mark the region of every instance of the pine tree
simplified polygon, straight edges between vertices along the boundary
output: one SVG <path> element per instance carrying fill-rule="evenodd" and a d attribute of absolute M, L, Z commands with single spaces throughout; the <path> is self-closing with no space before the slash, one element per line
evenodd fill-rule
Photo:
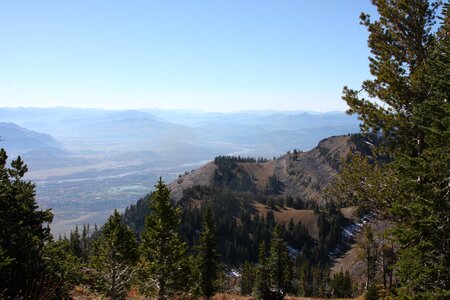
<path fill-rule="evenodd" d="M 280 226 L 277 224 L 272 232 L 272 236 L 270 246 L 270 256 L 268 260 L 268 266 L 270 275 L 272 290 L 273 290 L 279 293 L 284 297 L 291 286 L 292 274 L 292 262 L 288 252 L 287 245 L 283 238 Z"/>
<path fill-rule="evenodd" d="M 341 169 L 339 173 L 325 190 L 325 196 L 329 202 L 334 202 L 338 203 L 342 206 L 358 206 L 359 213 L 375 212 L 380 215 L 387 215 L 393 201 L 400 196 L 399 191 L 396 187 L 398 180 L 395 175 L 394 171 L 376 162 L 370 162 L 368 157 L 358 153 L 354 154 L 350 154 L 341 164 Z"/>
<path fill-rule="evenodd" d="M 347 269 L 345 272 L 341 271 L 335 274 L 332 279 L 330 283 L 330 287 L 332 291 L 332 293 L 334 297 L 345 298 L 351 297 L 353 291 L 352 282 L 349 271 Z"/>
<path fill-rule="evenodd" d="M 82 258 L 83 254 L 83 250 L 82 246 L 81 237 L 79 232 L 78 225 L 76 225 L 74 230 L 70 232 L 69 245 L 70 243 L 70 250 L 72 253 L 74 255 L 79 258 Z"/>
<path fill-rule="evenodd" d="M 142 235 L 142 251 L 146 273 L 150 280 L 149 284 L 150 288 L 156 290 L 158 300 L 172 299 L 175 294 L 180 293 L 189 288 L 188 273 L 188 268 L 186 256 L 186 244 L 182 242 L 179 236 L 180 210 L 172 205 L 170 201 L 170 192 L 168 188 L 160 178 L 151 197 L 150 202 L 151 212 L 147 218 L 145 224 L 145 229 Z"/>
<path fill-rule="evenodd" d="M 88 224 L 83 224 L 83 228 L 81 236 L 81 241 L 82 257 L 82 261 L 85 263 L 87 263 L 91 254 L 91 248 L 90 229 L 90 225 Z"/>
<path fill-rule="evenodd" d="M 270 280 L 269 271 L 267 263 L 266 252 L 266 247 L 264 241 L 262 241 L 259 247 L 258 260 L 258 264 L 256 270 L 256 277 L 255 281 L 254 292 L 256 299 L 263 300 L 271 300 L 270 285 Z"/>
<path fill-rule="evenodd" d="M 420 124 L 415 122 L 416 107 L 424 102 L 429 96 L 431 85 L 424 80 L 424 73 L 433 48 L 436 44 L 436 38 L 432 28 L 436 20 L 437 1 L 432 4 L 424 0 L 396 0 L 376 1 L 371 1 L 376 7 L 380 16 L 378 20 L 373 21 L 368 14 L 361 13 L 361 24 L 367 27 L 369 34 L 368 43 L 372 54 L 369 66 L 374 79 L 363 81 L 362 88 L 370 97 L 382 101 L 383 105 L 369 99 L 361 98 L 358 91 L 345 87 L 343 98 L 350 107 L 348 113 L 357 113 L 362 122 L 362 130 L 366 132 L 383 130 L 387 138 L 391 139 L 396 151 L 414 153 L 421 152 L 424 146 L 424 131 Z"/>
<path fill-rule="evenodd" d="M 7 156 L 5 149 L 0 149 L 0 270 L 0 291 L 6 290 L 5 296 L 16 297 L 20 291 L 25 294 L 29 285 L 34 279 L 38 278 L 40 273 L 44 271 L 43 250 L 45 243 L 51 239 L 50 231 L 47 225 L 52 221 L 53 216 L 50 210 L 43 211 L 39 210 L 35 198 L 35 185 L 30 182 L 24 181 L 23 177 L 28 170 L 27 165 L 21 160 L 20 156 L 11 162 L 11 168 L 6 168 Z"/>
<path fill-rule="evenodd" d="M 404 156 L 399 158 L 396 165 L 400 175 L 400 185 L 405 196 L 398 199 L 392 209 L 392 214 L 398 218 L 395 233 L 401 247 L 398 254 L 397 277 L 402 287 L 398 290 L 401 295 L 419 298 L 438 299 L 450 297 L 450 168 L 450 152 L 448 147 L 450 138 L 450 80 L 450 24 L 449 3 L 443 10 L 442 24 L 437 34 L 437 46 L 433 49 L 427 67 L 426 78 L 427 84 L 432 86 L 429 92 L 429 96 L 416 110 L 415 121 L 419 123 L 424 133 L 424 147 L 419 156 Z"/>
<path fill-rule="evenodd" d="M 249 295 L 252 293 L 255 281 L 255 274 L 256 270 L 254 265 L 251 263 L 247 261 L 245 261 L 242 267 L 242 273 L 240 283 L 240 294 L 243 295 Z"/>
<path fill-rule="evenodd" d="M 197 251 L 198 268 L 200 272 L 200 287 L 201 293 L 207 300 L 218 290 L 217 282 L 220 271 L 220 255 L 218 251 L 218 243 L 216 235 L 215 225 L 210 206 L 207 208 L 203 218 L 202 229 L 198 242 Z"/>
<path fill-rule="evenodd" d="M 45 274 L 55 282 L 58 282 L 55 298 L 60 299 L 65 299 L 69 297 L 69 294 L 75 286 L 83 282 L 82 263 L 79 258 L 72 254 L 72 253 L 68 239 L 60 239 L 56 241 L 49 241 L 44 248 L 43 255 L 46 262 L 45 265 Z"/>
<path fill-rule="evenodd" d="M 115 210 L 103 227 L 100 235 L 96 242 L 96 251 L 92 259 L 93 265 L 96 270 L 96 274 L 100 282 L 101 289 L 112 299 L 123 299 L 130 288 L 130 282 L 135 272 L 135 266 L 139 258 L 137 244 L 135 236 L 133 232 L 124 222 L 117 210 Z"/>
<path fill-rule="evenodd" d="M 377 7 L 379 19 L 373 22 L 367 14 L 362 14 L 361 21 L 369 30 L 369 37 L 368 41 L 372 54 L 369 67 L 374 78 L 363 83 L 362 88 L 374 101 L 360 97 L 359 92 L 345 87 L 343 98 L 350 107 L 348 113 L 356 113 L 363 122 L 362 127 L 363 132 L 381 132 L 386 142 L 382 147 L 394 161 L 387 166 L 392 170 L 399 196 L 390 199 L 386 196 L 385 214 L 395 222 L 394 234 L 399 245 L 398 260 L 396 269 L 400 287 L 398 291 L 402 297 L 434 299 L 450 297 L 450 255 L 449 220 L 450 202 L 448 196 L 450 155 L 448 149 L 448 142 L 450 138 L 449 69 L 449 20 L 448 3 L 446 3 L 438 20 L 439 1 L 410 0 L 387 0 L 371 2 Z M 383 198 L 382 194 L 377 198 Z"/>
<path fill-rule="evenodd" d="M 305 297 L 307 296 L 311 296 L 312 292 L 312 288 L 311 285 L 312 281 L 311 274 L 311 267 L 308 261 L 304 261 L 306 262 L 302 262 L 301 266 L 298 271 L 299 275 L 298 281 L 299 281 L 298 285 L 297 290 L 298 295 L 301 296 Z"/>

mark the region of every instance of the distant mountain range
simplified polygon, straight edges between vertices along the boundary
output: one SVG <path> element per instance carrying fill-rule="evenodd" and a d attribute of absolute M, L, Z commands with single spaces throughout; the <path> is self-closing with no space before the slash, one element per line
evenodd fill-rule
<path fill-rule="evenodd" d="M 47 134 L 41 133 L 24 128 L 12 123 L 0 122 L 0 147 L 7 149 L 9 154 L 14 156 L 34 151 L 47 151 L 49 150 L 62 151 L 62 145 L 53 137 Z"/>
<path fill-rule="evenodd" d="M 73 150 L 87 151 L 85 150 L 102 151 L 129 150 L 129 146 L 141 150 L 151 150 L 157 152 L 173 152 L 174 148 L 180 149 L 190 148 L 194 145 L 209 150 L 209 157 L 245 150 L 250 154 L 255 155 L 273 156 L 293 148 L 308 150 L 315 146 L 319 140 L 327 136 L 357 132 L 359 123 L 355 117 L 349 116 L 342 112 L 318 113 L 296 112 L 270 112 L 214 113 L 190 111 L 136 110 L 113 111 L 92 109 L 56 108 L 0 108 L 0 120 L 14 123 L 30 130 L 49 134 Z M 197 147 L 193 147 L 194 151 L 202 151 Z"/>

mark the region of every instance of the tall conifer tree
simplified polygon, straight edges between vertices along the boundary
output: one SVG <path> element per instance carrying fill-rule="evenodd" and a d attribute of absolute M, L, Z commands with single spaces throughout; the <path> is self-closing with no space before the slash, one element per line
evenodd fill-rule
<path fill-rule="evenodd" d="M 220 267 L 220 255 L 218 251 L 218 244 L 217 240 L 214 220 L 212 215 L 211 208 L 208 206 L 204 215 L 202 225 L 202 230 L 199 239 L 197 248 L 198 252 L 197 256 L 200 275 L 200 288 L 202 295 L 208 299 L 218 290 L 217 281 L 219 277 Z"/>
<path fill-rule="evenodd" d="M 266 250 L 265 243 L 261 242 L 259 250 L 258 261 L 255 283 L 255 294 L 258 299 L 283 299 L 291 285 L 292 275 L 292 262 L 290 258 L 286 243 L 283 238 L 280 226 L 276 225 L 272 232 L 272 236 L 270 244 L 270 255 L 268 259 L 266 256 Z"/>
<path fill-rule="evenodd" d="M 371 99 L 362 98 L 358 91 L 345 87 L 343 98 L 351 108 L 347 112 L 358 114 L 362 122 L 362 132 L 381 132 L 387 142 L 384 148 L 394 160 L 390 165 L 399 195 L 384 203 L 385 212 L 395 223 L 395 237 L 400 246 L 397 267 L 400 286 L 398 290 L 402 296 L 415 298 L 438 299 L 450 297 L 450 245 L 449 228 L 450 205 L 449 200 L 450 156 L 448 145 L 450 138 L 449 69 L 449 22 L 448 1 L 444 6 L 440 20 L 437 16 L 440 1 L 411 0 L 372 0 L 380 16 L 375 22 L 366 14 L 361 14 L 361 22 L 368 28 L 369 36 L 368 43 L 372 53 L 369 66 L 373 79 L 364 81 L 362 88 Z M 382 193 L 378 198 L 383 198 Z"/>
<path fill-rule="evenodd" d="M 269 272 L 266 255 L 266 247 L 264 241 L 262 241 L 259 247 L 258 260 L 258 264 L 256 270 L 256 277 L 255 281 L 254 292 L 256 299 L 263 300 L 269 300 L 271 295 L 270 294 L 270 279 Z"/>
<path fill-rule="evenodd" d="M 256 269 L 254 265 L 251 263 L 247 261 L 245 261 L 242 267 L 242 273 L 240 283 L 240 291 L 241 295 L 249 295 L 252 293 L 255 280 L 255 273 Z"/>
<path fill-rule="evenodd" d="M 47 225 L 52 221 L 53 216 L 50 210 L 43 211 L 39 210 L 35 198 L 35 185 L 22 179 L 28 170 L 27 165 L 21 160 L 20 156 L 11 162 L 11 168 L 6 168 L 7 156 L 5 149 L 0 149 L 0 291 L 5 291 L 6 296 L 17 297 L 20 291 L 24 294 L 31 283 L 44 271 L 43 250 L 45 243 L 51 239 L 50 230 Z"/>
<path fill-rule="evenodd" d="M 270 246 L 270 256 L 268 260 L 268 264 L 271 282 L 272 289 L 278 292 L 284 297 L 291 285 L 292 275 L 292 262 L 288 252 L 287 245 L 282 236 L 282 232 L 280 227 L 277 223 L 272 233 L 272 236 Z"/>
<path fill-rule="evenodd" d="M 173 299 L 174 295 L 182 292 L 188 288 L 188 267 L 186 257 L 186 244 L 181 241 L 179 234 L 180 210 L 172 205 L 170 199 L 170 192 L 167 186 L 160 178 L 151 197 L 150 202 L 151 212 L 146 220 L 144 232 L 142 234 L 142 252 L 149 278 L 151 282 L 150 283 L 156 291 L 158 300 Z"/>

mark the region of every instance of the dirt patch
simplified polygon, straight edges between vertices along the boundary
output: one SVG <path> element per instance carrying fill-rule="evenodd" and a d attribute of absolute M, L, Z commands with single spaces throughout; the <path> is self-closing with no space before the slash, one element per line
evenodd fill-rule
<path fill-rule="evenodd" d="M 269 177 L 274 175 L 275 173 L 275 169 L 276 161 L 268 161 L 270 162 L 262 163 L 240 163 L 241 167 L 255 178 L 257 189 L 261 191 L 265 189 L 268 182 Z"/>
<path fill-rule="evenodd" d="M 209 186 L 212 184 L 212 180 L 214 175 L 214 172 L 217 168 L 214 162 L 210 162 L 199 168 L 190 172 L 187 172 L 169 185 L 169 188 L 171 192 L 171 197 L 176 201 L 180 200 L 183 195 L 183 190 L 191 187 L 197 185 L 205 185 Z"/>
<path fill-rule="evenodd" d="M 350 273 L 353 281 L 360 283 L 364 281 L 365 268 L 361 258 L 362 253 L 362 249 L 355 243 L 342 257 L 337 258 L 335 265 L 331 269 L 331 275 L 335 274 L 339 272 L 348 270 Z"/>

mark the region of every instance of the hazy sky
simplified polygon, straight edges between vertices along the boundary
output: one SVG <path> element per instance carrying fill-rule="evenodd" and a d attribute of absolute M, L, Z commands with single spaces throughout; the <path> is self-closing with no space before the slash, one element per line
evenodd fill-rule
<path fill-rule="evenodd" d="M 214 111 L 232 111 L 253 109 L 306 110 L 325 111 L 346 109 L 345 103 L 340 99 L 343 86 L 359 87 L 361 82 L 369 77 L 368 64 L 367 32 L 358 22 L 361 11 L 374 13 L 369 0 L 333 0 L 323 1 L 301 0 L 195 0 L 123 1 L 102 0 L 76 1 L 15 0 L 0 2 L 0 107 L 30 106 L 41 107 L 64 106 L 118 109 L 127 108 L 200 109 Z"/>

